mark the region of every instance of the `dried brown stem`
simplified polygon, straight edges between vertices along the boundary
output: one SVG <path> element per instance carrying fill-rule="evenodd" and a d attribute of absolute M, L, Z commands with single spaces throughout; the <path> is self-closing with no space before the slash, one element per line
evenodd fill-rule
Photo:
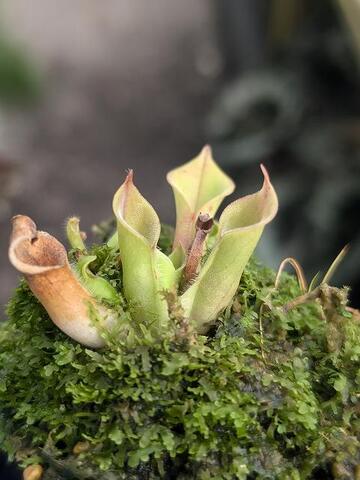
<path fill-rule="evenodd" d="M 282 308 L 282 310 L 286 313 L 292 310 L 298 306 L 315 300 L 320 297 L 321 290 L 320 286 L 319 286 L 312 291 L 300 296 L 289 302 L 285 304 Z"/>
<path fill-rule="evenodd" d="M 280 278 L 283 271 L 286 265 L 289 264 L 293 267 L 296 273 L 298 280 L 302 293 L 306 292 L 308 288 L 307 283 L 304 272 L 299 262 L 295 259 L 291 257 L 287 257 L 289 258 L 284 259 L 281 263 L 278 270 L 275 282 L 275 288 L 279 288 L 278 287 L 280 283 Z"/>
<path fill-rule="evenodd" d="M 196 232 L 194 240 L 189 252 L 185 268 L 184 275 L 185 284 L 187 285 L 193 281 L 196 276 L 203 252 L 205 240 L 213 225 L 213 219 L 207 214 L 200 214 L 197 220 L 196 225 Z"/>

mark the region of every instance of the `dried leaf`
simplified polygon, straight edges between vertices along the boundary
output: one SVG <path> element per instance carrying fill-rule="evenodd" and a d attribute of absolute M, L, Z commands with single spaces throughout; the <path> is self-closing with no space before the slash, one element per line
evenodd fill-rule
<path fill-rule="evenodd" d="M 56 239 L 45 232 L 37 231 L 36 224 L 28 217 L 19 215 L 13 218 L 13 227 L 9 250 L 9 259 L 16 269 L 24 274 L 31 290 L 45 308 L 53 322 L 65 333 L 75 340 L 87 346 L 96 348 L 103 346 L 104 342 L 97 330 L 92 324 L 90 309 L 99 317 L 106 327 L 111 328 L 115 320 L 111 311 L 98 303 L 81 284 L 72 271 L 67 259 L 67 254 L 63 245 Z"/>

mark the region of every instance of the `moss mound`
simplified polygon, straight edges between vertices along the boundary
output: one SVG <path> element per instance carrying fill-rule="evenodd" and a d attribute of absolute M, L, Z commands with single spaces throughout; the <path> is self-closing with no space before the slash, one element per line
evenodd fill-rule
<path fill-rule="evenodd" d="M 259 265 L 253 260 L 248 265 L 233 303 L 219 319 L 218 325 L 209 337 L 195 337 L 185 331 L 177 313 L 176 300 L 169 300 L 174 325 L 167 337 L 156 342 L 145 329 L 134 332 L 131 344 L 120 344 L 112 338 L 107 338 L 108 347 L 95 352 L 74 342 L 57 329 L 24 283 L 20 285 L 8 307 L 9 321 L 0 327 L 0 445 L 23 466 L 40 462 L 45 468 L 44 479 L 200 479 L 360 479 L 360 318 L 346 309 L 346 291 L 332 289 L 330 306 L 323 308 L 316 304 L 303 305 L 286 314 L 277 308 L 300 294 L 295 277 L 284 274 L 279 288 L 274 290 L 274 272 Z M 117 267 L 118 257 L 105 245 L 91 248 L 98 259 L 93 271 L 109 279 L 121 293 L 121 275 Z M 164 249 L 170 243 L 163 237 Z"/>

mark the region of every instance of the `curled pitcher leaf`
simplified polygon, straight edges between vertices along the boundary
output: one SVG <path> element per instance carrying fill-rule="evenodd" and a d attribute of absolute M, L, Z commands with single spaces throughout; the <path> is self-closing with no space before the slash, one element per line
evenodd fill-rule
<path fill-rule="evenodd" d="M 118 234 L 117 229 L 111 236 L 107 242 L 107 246 L 113 250 L 117 250 L 118 248 Z"/>
<path fill-rule="evenodd" d="M 72 217 L 68 219 L 66 226 L 66 230 L 67 238 L 71 248 L 81 251 L 86 251 L 86 246 L 84 242 L 86 238 L 86 234 L 80 231 L 80 221 L 78 217 Z"/>
<path fill-rule="evenodd" d="M 123 281 L 125 297 L 129 303 L 133 319 L 137 322 L 151 326 L 152 330 L 157 332 L 167 325 L 168 319 L 168 311 L 166 302 L 162 293 L 163 289 L 171 289 L 176 285 L 181 267 L 156 248 L 161 228 L 159 219 L 154 209 L 140 193 L 133 183 L 133 174 L 131 170 L 124 183 L 115 194 L 113 202 L 113 208 L 117 219 L 119 248 L 123 271 Z"/>
<path fill-rule="evenodd" d="M 219 221 L 219 237 L 212 251 L 194 282 L 184 293 L 181 298 L 181 302 L 187 317 L 190 318 L 198 332 L 204 334 L 215 321 L 220 311 L 229 305 L 238 287 L 242 273 L 260 238 L 266 224 L 270 222 L 276 215 L 278 207 L 277 195 L 271 183 L 266 169 L 261 166 L 264 177 L 264 182 L 261 190 L 254 194 L 246 196 L 230 204 L 223 212 Z"/>
<path fill-rule="evenodd" d="M 233 192 L 235 187 L 233 182 L 220 168 L 213 159 L 210 146 L 205 146 L 199 155 L 189 162 L 169 172 L 167 176 L 167 179 L 173 190 L 176 207 L 176 227 L 174 243 L 174 248 L 181 244 L 186 252 L 189 248 L 195 235 L 195 224 L 199 213 L 206 214 L 213 218 L 218 208 L 225 197 Z"/>
<path fill-rule="evenodd" d="M 79 258 L 76 267 L 76 269 L 85 288 L 96 298 L 100 300 L 104 300 L 116 304 L 119 300 L 119 295 L 114 287 L 110 283 L 110 282 L 103 278 L 94 274 L 90 269 L 90 265 L 98 258 L 94 255 L 84 255 Z"/>
<path fill-rule="evenodd" d="M 171 290 L 175 287 L 177 287 L 181 279 L 182 274 L 185 267 L 186 260 L 186 256 L 184 251 L 182 247 L 178 246 L 168 257 L 164 253 L 157 249 L 155 253 L 156 255 L 156 267 L 159 280 L 159 283 L 161 290 Z"/>
<path fill-rule="evenodd" d="M 109 328 L 113 325 L 115 318 L 110 310 L 98 303 L 81 284 L 74 274 L 68 262 L 66 250 L 58 240 L 45 232 L 38 231 L 34 222 L 27 216 L 19 215 L 13 218 L 9 252 L 9 258 L 14 267 L 24 275 L 31 290 L 45 308 L 53 322 L 66 334 L 73 339 L 87 346 L 96 348 L 104 346 L 104 341 L 92 321 L 91 312 L 95 313 L 97 318 L 101 319 L 104 327 Z"/>

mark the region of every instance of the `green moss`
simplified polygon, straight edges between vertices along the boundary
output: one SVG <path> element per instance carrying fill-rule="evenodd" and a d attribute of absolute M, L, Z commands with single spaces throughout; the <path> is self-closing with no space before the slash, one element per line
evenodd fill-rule
<path fill-rule="evenodd" d="M 251 260 L 243 276 L 237 295 L 209 337 L 199 337 L 192 341 L 179 334 L 179 315 L 173 304 L 173 328 L 161 342 L 156 342 L 145 329 L 133 338 L 131 345 L 108 338 L 108 348 L 94 352 L 71 340 L 55 327 L 25 284 L 21 283 L 8 307 L 9 321 L 0 327 L 0 446 L 23 465 L 40 462 L 46 467 L 45 478 L 104 479 L 266 479 L 355 478 L 360 462 L 360 343 L 360 321 L 344 309 L 344 291 L 337 291 L 332 316 L 315 304 L 300 307 L 286 315 L 276 308 L 300 294 L 295 278 L 285 274 L 278 290 L 274 289 L 274 273 Z M 104 245 L 91 247 L 98 260 L 92 266 L 94 272 L 109 280 L 120 293 L 122 284 L 117 254 Z M 88 450 L 76 456 L 72 453 L 77 442 L 88 442 Z"/>

